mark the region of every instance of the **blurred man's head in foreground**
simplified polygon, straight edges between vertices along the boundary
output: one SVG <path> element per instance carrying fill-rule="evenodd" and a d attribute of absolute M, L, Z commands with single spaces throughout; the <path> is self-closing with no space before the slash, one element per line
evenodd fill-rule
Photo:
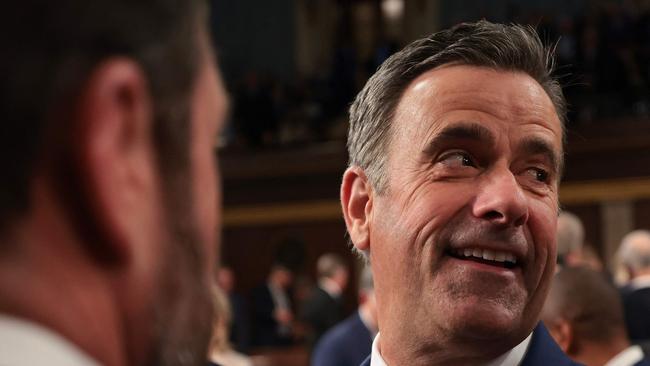
<path fill-rule="evenodd" d="M 54 331 L 98 362 L 110 365 L 191 365 L 204 363 L 210 334 L 211 305 L 210 284 L 218 247 L 220 191 L 214 146 L 227 107 L 227 103 L 206 26 L 208 9 L 202 1 L 175 0 L 145 1 L 82 1 L 66 0 L 51 2 L 28 0 L 4 5 L 1 18 L 3 43 L 9 52 L 0 61 L 6 76 L 2 84 L 1 158 L 4 171 L 0 189 L 0 312 L 36 323 Z"/>

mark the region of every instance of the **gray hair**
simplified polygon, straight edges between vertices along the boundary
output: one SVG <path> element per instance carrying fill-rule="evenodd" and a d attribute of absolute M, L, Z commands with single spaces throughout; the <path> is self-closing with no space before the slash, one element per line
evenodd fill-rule
<path fill-rule="evenodd" d="M 622 263 L 623 264 L 633 270 L 650 269 L 650 231 L 646 230 L 636 230 L 629 233 L 623 237 L 620 247 L 618 251 L 618 255 Z"/>
<path fill-rule="evenodd" d="M 558 217 L 557 232 L 556 231 L 557 245 L 557 251 L 559 256 L 563 256 L 571 252 L 577 251 L 581 249 L 584 243 L 585 232 L 584 231 L 584 227 L 580 219 L 573 213 L 566 211 L 562 211 Z"/>
<path fill-rule="evenodd" d="M 372 186 L 378 193 L 382 193 L 387 189 L 386 154 L 386 148 L 390 141 L 391 131 L 390 127 L 396 107 L 404 91 L 412 81 L 425 72 L 445 64 L 454 64 L 486 67 L 499 70 L 524 72 L 538 82 L 546 92 L 552 102 L 561 121 L 565 120 L 565 101 L 560 84 L 552 75 L 554 69 L 553 48 L 545 47 L 534 29 L 528 26 L 496 24 L 484 21 L 473 23 L 465 23 L 415 41 L 388 59 L 368 81 L 363 89 L 357 96 L 350 109 L 350 123 L 347 142 L 350 166 L 359 166 L 364 170 Z"/>

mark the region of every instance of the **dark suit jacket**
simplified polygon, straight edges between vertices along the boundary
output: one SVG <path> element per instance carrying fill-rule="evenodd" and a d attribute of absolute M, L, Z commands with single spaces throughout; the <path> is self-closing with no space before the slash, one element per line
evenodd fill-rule
<path fill-rule="evenodd" d="M 232 320 L 230 328 L 230 341 L 238 352 L 246 353 L 250 345 L 250 323 L 248 314 L 249 314 L 248 304 L 243 297 L 236 293 L 229 293 L 228 298 L 232 313 Z"/>
<path fill-rule="evenodd" d="M 312 346 L 316 343 L 325 332 L 343 319 L 342 301 L 332 298 L 323 288 L 317 287 L 312 292 L 306 301 L 303 308 L 303 319 L 310 327 L 312 332 L 309 340 Z"/>
<path fill-rule="evenodd" d="M 533 335 L 527 351 L 520 365 L 521 366 L 580 366 L 580 364 L 574 362 L 565 355 L 548 333 L 544 326 L 540 322 L 533 332 Z M 370 366 L 370 356 L 360 365 L 363 366 Z"/>
<path fill-rule="evenodd" d="M 370 332 L 362 321 L 358 311 L 325 333 L 317 344 L 312 355 L 311 366 L 356 366 L 360 364 L 371 351 L 372 342 L 373 340 Z"/>
<path fill-rule="evenodd" d="M 627 328 L 629 337 L 632 342 L 641 342 L 650 340 L 650 288 L 641 288 L 636 290 L 623 290 L 622 297 Z"/>
<path fill-rule="evenodd" d="M 252 304 L 253 314 L 253 341 L 254 345 L 259 347 L 270 346 L 279 346 L 291 344 L 291 338 L 287 335 L 280 334 L 278 324 L 274 317 L 275 304 L 272 297 L 270 290 L 267 283 L 253 290 L 252 296 L 253 300 Z"/>
<path fill-rule="evenodd" d="M 645 358 L 640 361 L 634 364 L 633 366 L 650 366 L 650 360 L 647 358 Z"/>

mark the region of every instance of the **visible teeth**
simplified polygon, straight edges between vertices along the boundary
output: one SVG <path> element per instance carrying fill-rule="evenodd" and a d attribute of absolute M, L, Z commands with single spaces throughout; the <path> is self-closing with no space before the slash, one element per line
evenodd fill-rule
<path fill-rule="evenodd" d="M 502 262 L 504 262 L 506 257 L 509 255 L 506 253 L 500 252 L 496 252 L 495 261 Z"/>
<path fill-rule="evenodd" d="M 516 264 L 516 257 L 511 253 L 491 250 L 487 249 L 471 248 L 460 249 L 454 250 L 455 254 L 459 256 L 468 257 L 474 257 L 492 261 L 501 262 L 508 262 Z"/>
<path fill-rule="evenodd" d="M 483 250 L 482 258 L 486 260 L 494 260 L 495 258 L 495 252 L 494 252 L 490 250 Z"/>

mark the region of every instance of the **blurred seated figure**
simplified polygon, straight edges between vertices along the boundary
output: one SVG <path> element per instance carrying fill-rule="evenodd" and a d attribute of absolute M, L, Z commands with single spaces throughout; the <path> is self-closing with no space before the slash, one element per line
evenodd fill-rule
<path fill-rule="evenodd" d="M 250 340 L 249 335 L 250 326 L 248 316 L 248 307 L 246 301 L 240 294 L 235 291 L 235 286 L 236 282 L 235 275 L 231 268 L 227 266 L 222 266 L 217 273 L 217 284 L 224 293 L 227 298 L 231 312 L 231 318 L 229 332 L 229 340 L 236 350 L 245 353 L 248 349 Z"/>
<path fill-rule="evenodd" d="M 556 233 L 557 241 L 558 263 L 558 269 L 561 267 L 568 267 L 577 266 L 582 264 L 582 253 L 584 241 L 584 227 L 580 219 L 573 213 L 566 211 L 562 211 L 558 217 L 557 229 Z"/>
<path fill-rule="evenodd" d="M 225 294 L 219 287 L 214 287 L 213 291 L 215 314 L 213 321 L 213 332 L 210 346 L 209 357 L 210 361 L 222 366 L 252 366 L 251 360 L 246 356 L 235 351 L 229 341 L 229 330 L 232 319 L 232 310 Z"/>
<path fill-rule="evenodd" d="M 347 285 L 349 277 L 349 271 L 347 265 L 341 257 L 335 254 L 327 253 L 318 258 L 317 264 L 318 284 L 312 291 L 303 306 L 303 318 L 309 327 L 308 342 L 313 346 L 326 331 L 343 319 L 343 303 L 342 294 Z"/>
<path fill-rule="evenodd" d="M 371 351 L 372 342 L 378 330 L 377 323 L 376 306 L 371 267 L 366 267 L 362 272 L 359 284 L 359 306 L 358 311 L 325 333 L 317 344 L 312 355 L 311 366 L 359 366 Z"/>
<path fill-rule="evenodd" d="M 622 290 L 623 303 L 627 328 L 630 339 L 634 342 L 645 343 L 650 342 L 650 231 L 644 230 L 637 230 L 626 235 L 622 240 L 618 253 L 619 258 L 629 276 L 630 281 Z"/>
<path fill-rule="evenodd" d="M 603 274 L 584 267 L 562 269 L 554 278 L 542 314 L 542 319 L 550 333 L 565 353 L 574 360 L 588 366 L 650 366 L 650 362 L 645 358 L 641 347 L 631 344 L 626 332 L 622 306 L 618 292 Z"/>
<path fill-rule="evenodd" d="M 293 273 L 286 265 L 279 263 L 275 263 L 272 267 L 265 283 L 254 289 L 252 295 L 253 301 L 252 305 L 254 318 L 253 321 L 254 345 L 259 347 L 274 346 L 284 346 L 293 343 L 293 325 L 294 317 L 291 307 L 290 298 L 288 291 L 293 281 Z"/>

